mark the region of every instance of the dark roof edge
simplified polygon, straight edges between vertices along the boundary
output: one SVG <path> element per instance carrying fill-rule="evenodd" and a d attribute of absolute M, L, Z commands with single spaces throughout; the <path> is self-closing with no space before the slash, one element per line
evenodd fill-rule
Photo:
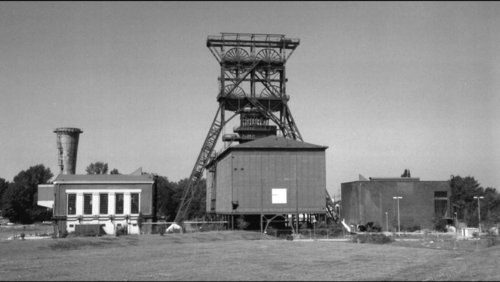
<path fill-rule="evenodd" d="M 228 154 L 232 151 L 324 151 L 329 147 L 327 146 L 320 146 L 316 147 L 263 147 L 229 147 L 225 149 L 217 155 L 217 156 L 207 163 L 206 167 L 208 167 L 214 163 L 214 161 L 216 161 L 222 158 Z"/>
<path fill-rule="evenodd" d="M 437 182 L 447 182 L 450 180 L 411 180 L 409 181 L 401 180 L 397 178 L 393 179 L 395 180 L 380 180 L 382 179 L 376 180 L 357 180 L 345 182 L 342 182 L 341 185 L 344 184 L 365 183 L 384 182 L 416 182 L 420 183 Z"/>

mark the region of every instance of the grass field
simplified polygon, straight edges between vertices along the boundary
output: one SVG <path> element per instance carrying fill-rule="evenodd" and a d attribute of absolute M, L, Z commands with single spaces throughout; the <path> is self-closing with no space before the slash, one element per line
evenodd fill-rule
<path fill-rule="evenodd" d="M 183 234 L 114 236 L 28 240 L 0 240 L 0 280 L 205 280 L 302 280 L 487 280 L 500 281 L 500 246 L 485 247 L 464 242 L 455 250 L 447 243 L 429 245 L 421 242 L 400 241 L 382 245 L 332 241 L 291 241 L 262 238 L 260 233 L 239 231 L 220 231 Z"/>

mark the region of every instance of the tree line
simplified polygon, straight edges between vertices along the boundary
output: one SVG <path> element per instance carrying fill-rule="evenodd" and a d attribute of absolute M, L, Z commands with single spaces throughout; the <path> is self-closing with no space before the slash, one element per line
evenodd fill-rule
<path fill-rule="evenodd" d="M 37 205 L 37 185 L 47 183 L 53 176 L 52 172 L 42 164 L 38 164 L 20 172 L 14 177 L 12 183 L 0 177 L 0 209 L 3 216 L 12 222 L 26 224 L 51 220 L 52 211 Z M 478 226 L 480 212 L 482 224 L 489 226 L 500 223 L 500 194 L 492 187 L 483 188 L 475 178 L 470 176 L 464 177 L 451 175 L 449 182 L 451 189 L 450 203 L 453 215 L 459 222 L 464 222 L 469 226 Z M 177 182 L 170 181 L 168 177 L 147 173 L 155 177 L 157 193 L 156 199 L 157 203 L 157 216 L 162 220 L 173 221 L 182 198 L 183 190 L 187 183 L 187 177 Z M 187 218 L 203 218 L 206 210 L 206 180 L 202 179 L 196 186 L 191 204 L 187 214 Z M 90 163 L 86 170 L 87 174 L 108 174 L 108 163 L 101 162 Z M 112 169 L 109 174 L 120 174 L 117 169 Z M 479 205 L 480 211 L 478 209 L 478 200 L 473 197 L 481 196 Z"/>

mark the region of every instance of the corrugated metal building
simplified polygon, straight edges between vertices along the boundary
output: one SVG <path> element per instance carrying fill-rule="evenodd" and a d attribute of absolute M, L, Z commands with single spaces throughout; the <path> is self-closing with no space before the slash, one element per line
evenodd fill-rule
<path fill-rule="evenodd" d="M 344 218 L 346 223 L 352 225 L 363 225 L 369 222 L 373 222 L 381 227 L 385 231 L 388 226 L 389 231 L 398 231 L 398 210 L 397 206 L 399 201 L 399 205 L 400 227 L 402 231 L 419 226 L 422 229 L 426 228 L 433 229 L 435 218 L 449 218 L 451 210 L 450 203 L 451 188 L 448 181 L 422 181 L 418 178 L 404 177 L 399 178 L 370 178 L 370 180 L 363 180 L 345 183 L 341 183 L 341 195 L 342 199 L 341 208 L 341 217 Z M 398 201 L 392 197 L 401 197 Z"/>
<path fill-rule="evenodd" d="M 107 234 L 114 234 L 119 227 L 127 227 L 128 234 L 139 234 L 137 220 L 141 212 L 145 223 L 155 219 L 154 180 L 150 175 L 87 175 L 59 174 L 51 185 L 39 185 L 39 204 L 53 209 L 53 217 L 60 232 L 74 232 L 77 225 L 101 225 Z"/>
<path fill-rule="evenodd" d="M 325 151 L 328 147 L 311 144 L 276 136 L 268 136 L 234 146 L 230 146 L 216 157 L 208 166 L 207 181 L 207 212 L 222 215 L 231 215 L 296 214 L 325 214 L 326 173 L 325 162 Z"/>

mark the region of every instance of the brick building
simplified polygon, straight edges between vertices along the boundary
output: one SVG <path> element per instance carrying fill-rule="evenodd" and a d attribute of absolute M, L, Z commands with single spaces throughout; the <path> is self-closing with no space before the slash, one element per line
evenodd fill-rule
<path fill-rule="evenodd" d="M 416 227 L 432 229 L 436 218 L 450 218 L 451 209 L 450 204 L 450 199 L 451 189 L 448 181 L 422 181 L 418 178 L 407 177 L 393 178 L 374 178 L 366 179 L 360 176 L 360 180 L 341 184 L 341 195 L 342 199 L 341 212 L 341 216 L 347 224 L 352 225 L 365 224 L 369 222 L 373 222 L 381 227 L 383 231 L 386 231 L 388 226 L 389 231 L 397 231 L 398 225 L 398 201 L 399 207 L 400 226 L 402 231 Z M 397 200 L 393 197 L 402 197 Z"/>

